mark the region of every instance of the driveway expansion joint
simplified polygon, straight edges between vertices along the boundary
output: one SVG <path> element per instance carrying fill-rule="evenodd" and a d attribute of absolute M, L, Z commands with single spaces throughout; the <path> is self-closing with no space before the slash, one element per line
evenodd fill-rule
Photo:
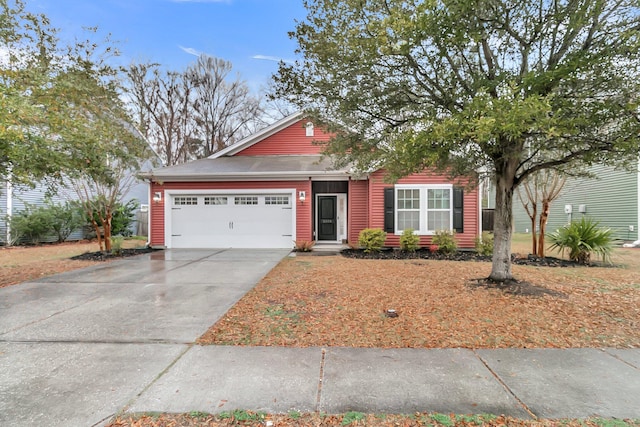
<path fill-rule="evenodd" d="M 183 357 L 186 353 L 192 349 L 195 344 L 190 344 L 181 352 L 160 372 L 138 393 L 127 402 L 113 417 L 118 416 L 125 414 L 128 410 L 135 402 L 139 397 L 149 389 L 161 378 Z"/>
<path fill-rule="evenodd" d="M 519 398 L 513 391 L 502 379 L 491 367 L 477 352 L 476 349 L 472 349 L 473 354 L 477 357 L 480 361 L 493 376 L 502 386 L 518 403 L 534 420 L 538 420 L 538 416 L 530 409 L 526 403 Z"/>
<path fill-rule="evenodd" d="M 326 354 L 327 350 L 323 347 L 321 350 L 320 373 L 319 371 L 318 385 L 315 412 L 320 412 L 321 401 L 322 395 L 323 380 L 324 376 L 324 371 L 326 359 Z"/>

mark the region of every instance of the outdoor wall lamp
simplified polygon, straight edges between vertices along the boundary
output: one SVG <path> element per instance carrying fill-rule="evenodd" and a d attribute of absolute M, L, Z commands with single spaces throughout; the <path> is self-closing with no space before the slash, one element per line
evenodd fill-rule
<path fill-rule="evenodd" d="M 299 194 L 299 199 L 302 204 L 306 199 L 306 192 L 304 191 L 300 191 Z"/>
<path fill-rule="evenodd" d="M 160 202 L 162 199 L 162 193 L 160 192 L 154 192 L 153 201 L 156 202 Z"/>

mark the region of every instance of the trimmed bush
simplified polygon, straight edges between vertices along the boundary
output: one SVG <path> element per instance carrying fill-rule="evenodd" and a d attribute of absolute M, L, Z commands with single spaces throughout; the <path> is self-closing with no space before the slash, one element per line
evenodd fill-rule
<path fill-rule="evenodd" d="M 52 214 L 51 231 L 57 238 L 57 242 L 64 242 L 75 231 L 81 228 L 84 224 L 82 211 L 73 202 L 67 202 L 63 206 L 62 204 L 48 203 L 47 208 Z"/>
<path fill-rule="evenodd" d="M 432 239 L 432 244 L 438 246 L 438 252 L 446 255 L 450 255 L 456 252 L 458 248 L 457 242 L 455 238 L 455 231 L 451 230 L 437 230 L 434 235 Z"/>
<path fill-rule="evenodd" d="M 401 250 L 411 252 L 415 252 L 419 247 L 419 236 L 415 234 L 413 229 L 409 228 L 410 229 L 405 229 L 400 237 L 400 244 Z"/>
<path fill-rule="evenodd" d="M 376 229 L 370 228 L 368 229 L 364 229 L 359 233 L 359 237 L 358 242 L 360 247 L 364 248 L 364 252 L 376 252 L 381 250 L 384 245 L 386 238 L 387 233 L 380 229 Z"/>
<path fill-rule="evenodd" d="M 478 254 L 485 256 L 489 256 L 493 254 L 493 245 L 494 241 L 493 234 L 489 232 L 484 231 L 481 236 L 476 236 L 475 241 L 475 249 Z"/>
<path fill-rule="evenodd" d="M 71 202 L 60 204 L 47 201 L 45 206 L 38 206 L 26 204 L 24 210 L 12 216 L 10 222 L 13 243 L 19 243 L 20 240 L 26 240 L 34 244 L 47 240 L 51 241 L 52 236 L 56 238 L 58 242 L 63 242 L 75 231 L 82 227 L 83 223 L 83 218 L 82 214 L 76 205 Z"/>
<path fill-rule="evenodd" d="M 553 233 L 548 236 L 551 243 L 550 249 L 561 250 L 563 254 L 566 248 L 569 252 L 569 256 L 570 260 L 583 264 L 589 264 L 592 252 L 600 255 L 603 261 L 609 261 L 612 249 L 613 233 L 611 229 L 607 228 L 598 227 L 599 223 L 590 218 L 582 217 L 580 221 L 574 221 Z"/>

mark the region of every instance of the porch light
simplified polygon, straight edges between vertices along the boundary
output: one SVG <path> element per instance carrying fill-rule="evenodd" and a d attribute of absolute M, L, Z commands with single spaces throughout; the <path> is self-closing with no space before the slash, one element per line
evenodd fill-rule
<path fill-rule="evenodd" d="M 156 202 L 160 202 L 162 199 L 162 193 L 160 192 L 154 192 L 153 201 Z"/>
<path fill-rule="evenodd" d="M 306 199 L 306 192 L 304 191 L 300 191 L 299 194 L 299 199 L 302 204 Z"/>

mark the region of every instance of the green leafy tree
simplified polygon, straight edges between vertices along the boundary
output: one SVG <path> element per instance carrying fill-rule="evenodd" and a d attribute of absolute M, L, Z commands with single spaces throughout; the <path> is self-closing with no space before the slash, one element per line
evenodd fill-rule
<path fill-rule="evenodd" d="M 121 98 L 122 90 L 117 70 L 109 65 L 109 60 L 118 52 L 108 39 L 99 44 L 91 40 L 79 40 L 70 45 L 61 45 L 56 37 L 56 29 L 51 26 L 46 16 L 28 13 L 22 0 L 0 0 L 0 32 L 7 54 L 6 61 L 0 61 L 0 174 L 18 184 L 32 184 L 45 178 L 59 185 L 68 182 L 82 202 L 87 216 L 99 215 L 104 225 L 107 251 L 110 244 L 110 223 L 114 207 L 131 184 L 131 175 L 149 155 L 149 150 L 141 134 L 133 128 Z M 90 202 L 94 199 L 102 201 L 99 205 Z M 87 29 L 92 34 L 97 29 Z"/>
<path fill-rule="evenodd" d="M 305 109 L 337 135 L 327 146 L 327 152 L 364 170 L 384 167 L 396 178 L 430 167 L 454 176 L 472 176 L 476 171 L 487 170 L 496 186 L 495 236 L 491 280 L 502 281 L 512 278 L 510 255 L 513 195 L 519 184 L 536 171 L 551 168 L 567 170 L 596 163 L 637 164 L 639 124 L 638 110 L 640 38 L 640 12 L 636 1 L 525 0 L 429 1 L 407 0 L 368 1 L 306 0 L 307 18 L 299 23 L 291 36 L 297 41 L 302 58 L 294 64 L 281 64 L 276 80 L 277 94 Z"/>

